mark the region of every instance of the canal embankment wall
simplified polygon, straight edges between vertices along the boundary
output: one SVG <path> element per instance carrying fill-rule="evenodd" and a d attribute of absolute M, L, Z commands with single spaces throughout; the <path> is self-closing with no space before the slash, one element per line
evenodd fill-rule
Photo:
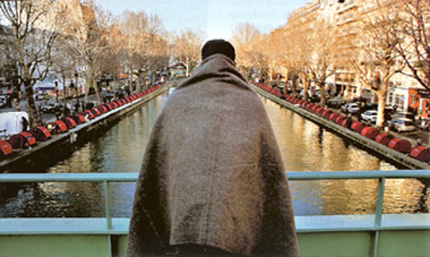
<path fill-rule="evenodd" d="M 296 113 L 322 127 L 338 135 L 348 141 L 352 144 L 374 155 L 387 160 L 388 161 L 398 167 L 408 169 L 417 169 L 430 170 L 430 165 L 426 163 L 413 158 L 403 153 L 397 151 L 366 137 L 363 136 L 358 133 L 337 124 L 321 116 L 306 109 L 300 107 L 268 92 L 257 86 L 250 84 L 250 85 L 257 93 L 270 100 Z"/>
<path fill-rule="evenodd" d="M 46 166 L 49 166 L 54 160 L 61 159 L 61 156 L 65 156 L 69 155 L 77 148 L 83 145 L 92 139 L 101 135 L 113 125 L 128 115 L 139 109 L 146 103 L 167 91 L 170 87 L 175 86 L 178 82 L 172 81 L 161 86 L 156 90 L 144 96 L 124 105 L 98 116 L 87 122 L 80 124 L 64 133 L 52 135 L 52 138 L 46 141 L 37 142 L 37 145 L 29 149 L 23 149 L 15 150 L 12 156 L 0 161 L 0 173 L 15 172 L 25 172 L 27 173 L 38 172 Z"/>

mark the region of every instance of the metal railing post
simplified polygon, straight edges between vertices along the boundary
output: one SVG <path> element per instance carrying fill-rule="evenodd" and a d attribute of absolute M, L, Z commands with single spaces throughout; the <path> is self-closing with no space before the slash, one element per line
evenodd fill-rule
<path fill-rule="evenodd" d="M 377 200 L 376 205 L 375 220 L 374 224 L 375 228 L 379 228 L 381 225 L 382 216 L 383 200 L 384 196 L 385 180 L 386 180 L 385 177 L 382 177 L 377 180 L 379 181 L 378 185 Z"/>
<path fill-rule="evenodd" d="M 112 229 L 112 212 L 110 196 L 110 185 L 108 181 L 104 180 L 104 188 L 105 204 L 106 218 L 107 222 L 107 226 L 108 230 Z"/>
<path fill-rule="evenodd" d="M 385 184 L 386 177 L 382 177 L 378 179 L 378 185 L 377 198 L 375 216 L 374 226 L 375 230 L 375 234 L 373 238 L 373 255 L 371 256 L 376 257 L 377 255 L 379 237 L 379 231 L 381 227 L 383 203 Z"/>

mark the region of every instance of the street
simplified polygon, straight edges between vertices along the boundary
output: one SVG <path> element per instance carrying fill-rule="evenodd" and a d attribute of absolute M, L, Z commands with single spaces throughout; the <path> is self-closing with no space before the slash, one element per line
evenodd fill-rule
<path fill-rule="evenodd" d="M 54 111 L 53 110 L 44 112 L 43 113 L 40 109 L 44 104 L 49 103 L 56 103 L 56 101 L 54 97 L 52 97 L 48 99 L 50 100 L 35 100 L 35 104 L 38 109 L 38 113 L 41 114 L 41 119 L 43 124 L 46 124 L 53 121 L 57 120 L 57 118 Z M 12 107 L 7 106 L 0 108 L 0 113 L 7 112 L 16 112 L 17 110 L 13 103 L 12 102 Z M 81 102 L 81 104 L 84 100 L 84 96 L 79 96 L 81 97 L 66 100 L 71 106 L 73 111 L 73 107 L 77 100 Z M 27 108 L 26 104 L 25 99 L 21 99 L 19 102 L 19 107 L 20 111 L 27 111 Z M 88 96 L 88 102 L 95 102 L 97 101 L 96 96 L 95 94 Z M 60 113 L 62 112 L 65 103 L 63 98 L 62 100 L 61 97 L 58 102 L 60 104 L 61 108 Z M 82 110 L 82 105 L 80 110 L 81 112 Z"/>

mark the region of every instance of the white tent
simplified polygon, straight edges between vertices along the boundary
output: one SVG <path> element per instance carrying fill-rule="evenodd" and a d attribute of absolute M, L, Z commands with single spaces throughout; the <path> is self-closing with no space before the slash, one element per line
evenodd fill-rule
<path fill-rule="evenodd" d="M 5 113 L 0 113 L 0 138 L 6 139 L 7 138 L 12 135 L 19 133 L 23 131 L 23 118 L 25 118 L 28 123 L 29 119 L 28 114 L 25 112 L 3 112 Z"/>

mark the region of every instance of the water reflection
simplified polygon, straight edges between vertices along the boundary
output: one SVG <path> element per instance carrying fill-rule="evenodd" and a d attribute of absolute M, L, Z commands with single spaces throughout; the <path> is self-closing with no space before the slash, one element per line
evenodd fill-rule
<path fill-rule="evenodd" d="M 396 167 L 350 144 L 336 135 L 325 130 L 296 114 L 268 100 L 262 98 L 268 113 L 281 150 L 286 171 L 329 171 L 352 170 L 394 170 Z M 170 91 L 148 103 L 139 110 L 129 115 L 116 124 L 104 135 L 88 143 L 76 151 L 68 158 L 47 169 L 47 173 L 135 172 L 139 172 L 145 147 L 150 131 L 158 113 L 169 95 Z M 0 217 L 36 217 L 41 216 L 64 217 L 99 217 L 105 215 L 102 183 L 32 183 L 28 184 L 1 185 Z M 374 213 L 377 188 L 377 180 L 340 180 L 336 181 L 324 181 L 290 182 L 295 213 L 297 215 L 369 214 Z M 430 204 L 428 186 L 417 180 L 387 180 L 383 209 L 384 213 L 407 213 L 428 212 Z M 136 183 L 111 183 L 112 212 L 115 217 L 129 217 Z"/>
<path fill-rule="evenodd" d="M 265 105 L 281 150 L 286 170 L 291 171 L 331 171 L 354 170 L 358 171 L 373 170 L 395 170 L 396 167 L 350 144 L 335 134 L 327 131 L 308 120 L 266 99 L 261 98 Z M 295 215 L 313 215 L 322 214 L 326 215 L 339 214 L 367 214 L 374 213 L 376 208 L 375 204 L 378 184 L 377 180 L 335 180 L 327 181 L 291 182 Z M 395 180 L 386 180 L 383 213 L 414 213 L 429 212 L 429 189 L 423 183 L 417 180 L 399 179 Z"/>

